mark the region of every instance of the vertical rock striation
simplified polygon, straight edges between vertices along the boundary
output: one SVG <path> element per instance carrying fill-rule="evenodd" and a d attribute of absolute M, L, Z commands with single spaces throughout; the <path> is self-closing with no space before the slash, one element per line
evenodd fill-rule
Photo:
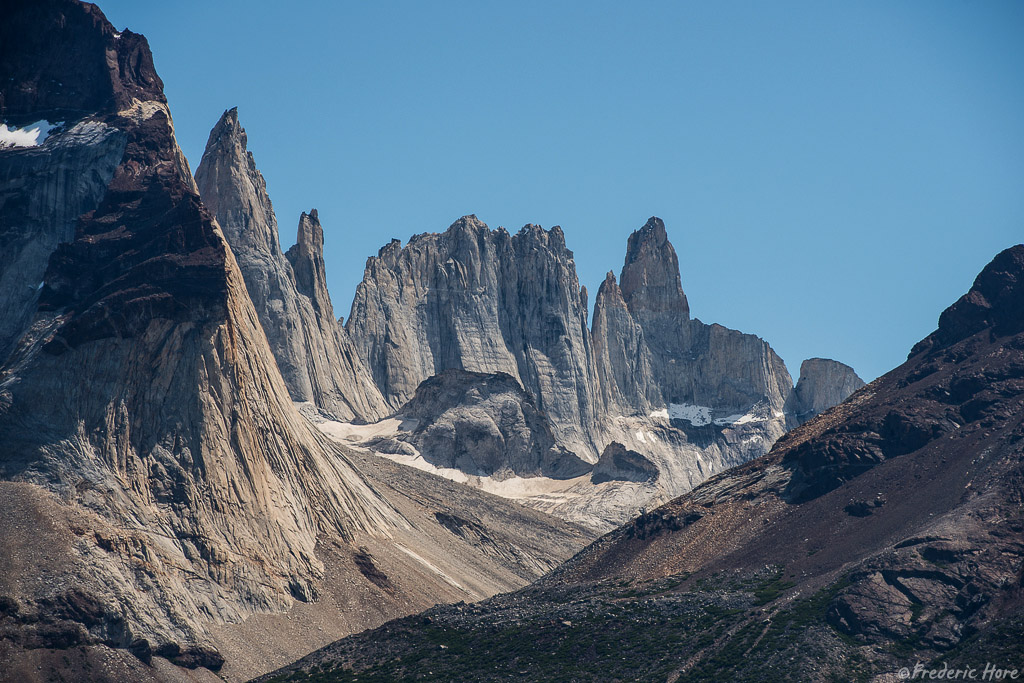
<path fill-rule="evenodd" d="M 452 369 L 478 373 L 507 373 L 536 398 L 536 407 L 549 419 L 558 444 L 592 463 L 612 444 L 657 467 L 658 477 L 597 477 L 601 490 L 581 486 L 559 499 L 546 495 L 534 502 L 543 510 L 602 529 L 620 522 L 640 505 L 682 493 L 717 472 L 764 454 L 787 429 L 787 400 L 794 404 L 792 380 L 781 358 L 761 338 L 690 318 L 676 254 L 661 220 L 654 217 L 629 237 L 619 284 L 611 272 L 598 290 L 592 329 L 587 328 L 586 292 L 578 284 L 572 253 L 566 249 L 561 230 L 527 226 L 514 236 L 500 228 L 494 232 L 473 216 L 465 216 L 443 233 L 415 235 L 404 248 L 395 239 L 367 262 L 346 329 L 389 404 L 398 409 L 434 376 Z M 837 372 L 804 383 L 801 419 L 846 397 L 850 389 Z M 450 450 L 441 441 L 398 435 L 399 440 L 414 441 L 426 461 L 459 467 Z M 462 380 L 465 404 L 451 413 L 477 415 L 475 424 L 485 425 L 471 375 L 448 375 L 448 385 Z M 437 430 L 457 441 L 463 438 L 447 419 Z M 498 462 L 489 462 L 488 473 L 502 470 Z M 416 433 L 430 429 L 421 418 Z M 474 464 L 467 473 L 477 476 L 482 470 Z"/>
<path fill-rule="evenodd" d="M 396 408 L 412 398 L 419 383 L 447 369 L 509 374 L 535 397 L 538 409 L 548 414 L 560 444 L 592 462 L 598 457 L 592 427 L 598 419 L 599 405 L 587 323 L 587 297 L 577 278 L 572 252 L 566 248 L 561 230 L 528 225 L 513 236 L 502 228 L 492 231 L 474 216 L 464 216 L 443 233 L 415 235 L 403 249 L 396 239 L 367 261 L 363 280 L 358 286 L 346 330 L 388 402 Z"/>
<path fill-rule="evenodd" d="M 263 176 L 256 167 L 252 153 L 247 150 L 247 135 L 238 120 L 236 108 L 226 111 L 211 132 L 204 155 L 195 176 L 204 204 L 214 213 L 239 264 L 248 291 L 293 401 L 314 403 L 322 412 L 341 420 L 374 420 L 383 417 L 388 408 L 353 349 L 343 329 L 337 324 L 327 289 L 323 260 L 323 232 L 314 209 L 300 218 L 297 244 L 286 255 L 281 252 L 277 222 Z"/>
<path fill-rule="evenodd" d="M 643 227 L 630 235 L 619 285 L 611 272 L 599 288 L 594 311 L 593 346 L 603 400 L 610 414 L 617 417 L 606 424 L 607 436 L 656 462 L 664 475 L 659 479 L 663 496 L 681 493 L 716 472 L 763 454 L 785 430 L 784 406 L 793 384 L 785 365 L 768 344 L 756 336 L 690 319 L 688 302 L 682 289 L 677 257 L 660 218 L 651 218 Z"/>

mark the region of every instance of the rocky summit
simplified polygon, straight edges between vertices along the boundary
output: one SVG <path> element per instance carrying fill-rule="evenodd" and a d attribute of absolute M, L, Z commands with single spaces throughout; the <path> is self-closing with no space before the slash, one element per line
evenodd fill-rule
<path fill-rule="evenodd" d="M 296 243 L 285 255 L 280 248 L 277 220 L 264 181 L 247 146 L 247 136 L 238 119 L 236 108 L 226 111 L 212 131 L 195 177 L 202 201 L 216 217 L 233 252 L 292 400 L 311 404 L 325 414 L 340 420 L 377 420 L 388 414 L 388 408 L 337 320 L 327 290 L 323 251 L 324 234 L 315 209 L 300 217 Z"/>

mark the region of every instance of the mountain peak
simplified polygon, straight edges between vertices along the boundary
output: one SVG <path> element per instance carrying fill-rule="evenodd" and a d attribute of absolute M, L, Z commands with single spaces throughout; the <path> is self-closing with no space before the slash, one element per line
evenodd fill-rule
<path fill-rule="evenodd" d="M 642 228 L 633 232 L 628 239 L 625 261 L 620 278 L 620 286 L 625 300 L 631 312 L 644 311 L 651 313 L 667 313 L 689 318 L 689 308 L 681 283 L 678 261 L 675 251 L 668 239 L 663 220 L 652 216 Z"/>
<path fill-rule="evenodd" d="M 247 148 L 247 139 L 246 132 L 239 122 L 237 106 L 224 111 L 217 123 L 211 130 L 204 155 L 217 148 L 239 148 L 244 153 Z"/>
<path fill-rule="evenodd" d="M 131 109 L 135 101 L 166 104 L 162 82 L 156 72 L 146 37 L 127 30 L 119 34 L 95 5 L 79 2 L 71 3 L 49 0 L 27 3 L 6 3 L 0 29 L 0 70 L 6 78 L 0 96 L 0 119 L 17 127 L 43 118 L 52 121 L 77 121 L 88 114 L 121 112 Z"/>
<path fill-rule="evenodd" d="M 469 214 L 461 217 L 450 225 L 448 229 L 449 232 L 462 231 L 468 231 L 477 232 L 489 230 L 488 226 L 477 218 L 476 214 Z"/>
<path fill-rule="evenodd" d="M 236 106 L 225 111 L 212 130 L 195 176 L 203 202 L 217 217 L 218 221 L 234 251 L 244 248 L 276 259 L 281 256 L 277 222 L 271 201 L 267 193 L 265 180 L 256 166 L 254 157 L 247 149 L 247 135 L 239 120 Z"/>
<path fill-rule="evenodd" d="M 1024 244 L 1018 244 L 999 253 L 978 275 L 969 291 L 940 315 L 938 329 L 912 348 L 910 357 L 922 352 L 946 348 L 989 327 L 996 336 L 1004 336 L 1024 331 Z"/>
<path fill-rule="evenodd" d="M 313 208 L 309 213 L 303 212 L 300 216 L 295 247 L 300 247 L 314 253 L 319 254 L 322 258 L 324 238 L 322 227 L 318 218 L 318 214 L 317 209 Z"/>
<path fill-rule="evenodd" d="M 297 232 L 297 242 L 284 254 L 292 267 L 298 292 L 309 297 L 314 307 L 323 315 L 333 318 L 333 311 L 327 289 L 323 252 L 324 234 L 315 208 L 308 213 L 303 212 L 300 217 Z"/>

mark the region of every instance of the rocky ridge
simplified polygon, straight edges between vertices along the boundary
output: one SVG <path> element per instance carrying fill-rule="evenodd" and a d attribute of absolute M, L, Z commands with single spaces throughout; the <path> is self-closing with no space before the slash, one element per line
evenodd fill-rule
<path fill-rule="evenodd" d="M 596 448 L 589 428 L 596 420 L 597 399 L 587 326 L 587 297 L 576 276 L 572 252 L 566 248 L 561 230 L 530 225 L 513 235 L 500 228 L 494 232 L 474 216 L 463 216 L 444 233 L 415 235 L 403 249 L 396 239 L 368 260 L 345 327 L 386 399 L 396 409 L 411 399 L 420 383 L 448 368 L 484 373 L 503 372 L 515 378 L 550 418 L 559 443 L 586 460 L 596 461 Z"/>

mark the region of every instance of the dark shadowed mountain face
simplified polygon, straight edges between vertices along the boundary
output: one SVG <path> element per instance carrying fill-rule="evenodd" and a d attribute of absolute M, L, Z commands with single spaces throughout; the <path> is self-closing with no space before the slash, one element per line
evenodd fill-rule
<path fill-rule="evenodd" d="M 438 668 L 488 681 L 514 675 L 528 681 L 572 676 L 582 680 L 855 680 L 922 663 L 1019 668 L 1024 640 L 1021 570 L 1024 562 L 1024 328 L 1020 325 L 1024 286 L 1024 245 L 1000 253 L 979 276 L 970 292 L 942 314 L 938 330 L 915 348 L 907 362 L 782 438 L 768 455 L 714 477 L 689 493 L 608 534 L 529 589 L 491 599 L 468 610 L 437 609 L 337 643 L 302 660 L 287 673 L 316 666 L 322 680 L 383 680 L 390 676 L 416 676 Z"/>

